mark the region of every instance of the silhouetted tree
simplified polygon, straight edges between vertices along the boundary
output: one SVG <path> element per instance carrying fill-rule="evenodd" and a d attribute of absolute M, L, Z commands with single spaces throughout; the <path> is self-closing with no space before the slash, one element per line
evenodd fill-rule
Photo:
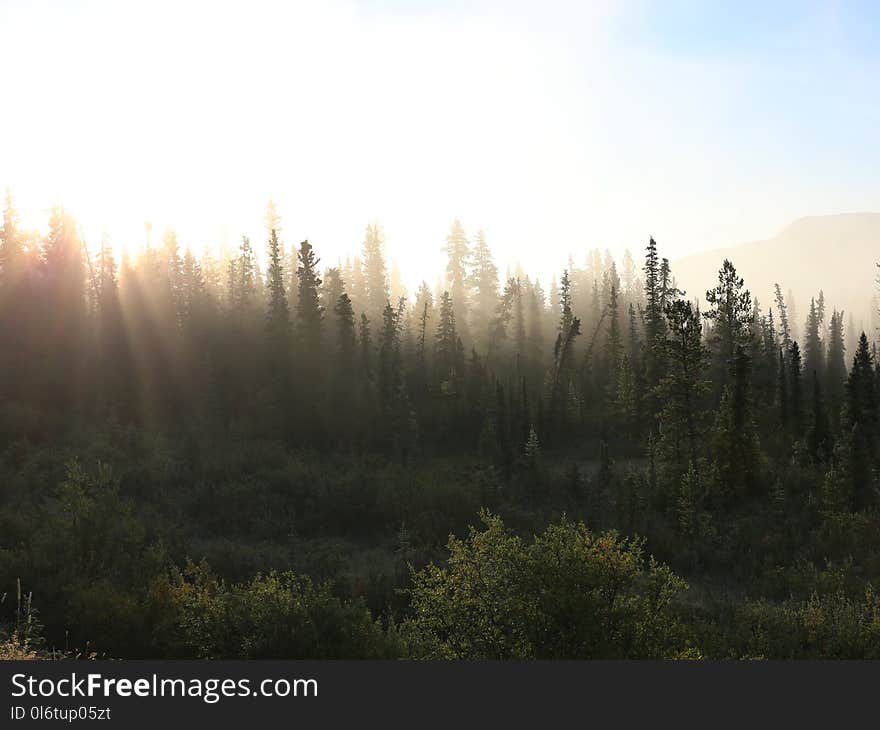
<path fill-rule="evenodd" d="M 390 295 L 384 250 L 384 234 L 378 223 L 374 223 L 367 226 L 363 247 L 363 294 L 359 291 L 360 287 L 357 280 L 352 280 L 352 297 L 365 312 L 371 321 L 377 321 L 382 319 L 382 313 Z"/>
<path fill-rule="evenodd" d="M 446 282 L 449 289 L 452 304 L 457 314 L 459 329 L 465 340 L 469 340 L 467 322 L 469 310 L 467 263 L 470 255 L 469 244 L 460 222 L 456 219 L 453 223 L 450 231 L 446 238 L 445 251 L 447 255 L 446 276 Z"/>

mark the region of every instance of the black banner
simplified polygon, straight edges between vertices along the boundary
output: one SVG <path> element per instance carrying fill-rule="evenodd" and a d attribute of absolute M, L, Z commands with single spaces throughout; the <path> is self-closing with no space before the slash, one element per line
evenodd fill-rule
<path fill-rule="evenodd" d="M 880 664 L 851 662 L 803 663 L 756 662 L 730 663 L 678 662 L 513 662 L 509 663 L 373 662 L 253 662 L 231 661 L 201 662 L 144 661 L 48 662 L 0 662 L 3 703 L 0 709 L 0 727 L 25 727 L 38 723 L 134 728 L 225 727 L 301 724 L 305 727 L 338 727 L 348 723 L 381 722 L 383 727 L 472 726 L 554 727 L 572 722 L 580 724 L 599 722 L 625 727 L 646 723 L 671 723 L 702 726 L 734 722 L 759 727 L 771 722 L 789 726 L 798 719 L 837 726 L 872 713 Z"/>

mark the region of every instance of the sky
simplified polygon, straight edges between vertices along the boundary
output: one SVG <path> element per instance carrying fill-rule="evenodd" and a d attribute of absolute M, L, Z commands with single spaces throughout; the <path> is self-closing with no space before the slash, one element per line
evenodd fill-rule
<path fill-rule="evenodd" d="M 570 252 L 579 263 L 589 248 L 639 251 L 652 234 L 668 257 L 768 237 L 799 216 L 880 209 L 880 42 L 880 4 L 872 2 L 731 2 L 671 0 L 568 2 L 381 0 L 146 2 L 0 0 L 0 68 L 4 69 L 0 115 L 0 185 L 10 187 L 27 225 L 44 227 L 50 205 L 61 201 L 77 215 L 90 242 L 106 233 L 120 252 L 142 246 L 145 219 L 158 231 L 170 226 L 194 250 L 236 245 L 243 234 L 262 247 L 262 217 L 269 196 L 276 200 L 288 246 L 308 237 L 328 265 L 360 249 L 366 224 L 377 219 L 385 230 L 388 250 L 411 287 L 424 276 L 432 285 L 444 264 L 443 241 L 454 217 L 472 234 L 482 228 L 502 267 L 518 263 L 546 280 L 563 268 Z"/>

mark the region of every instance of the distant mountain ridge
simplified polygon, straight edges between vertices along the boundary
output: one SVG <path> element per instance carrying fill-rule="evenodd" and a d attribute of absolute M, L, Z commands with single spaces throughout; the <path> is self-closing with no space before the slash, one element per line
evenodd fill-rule
<path fill-rule="evenodd" d="M 796 331 L 800 331 L 808 311 L 810 299 L 823 290 L 828 311 L 835 307 L 846 312 L 852 314 L 855 327 L 869 331 L 870 337 L 876 324 L 875 280 L 878 273 L 876 265 L 880 258 L 880 213 L 864 212 L 805 217 L 796 220 L 772 238 L 689 255 L 672 262 L 672 269 L 679 287 L 685 289 L 689 297 L 704 299 L 706 290 L 714 286 L 717 280 L 717 273 L 725 257 L 732 261 L 765 312 L 773 300 L 773 284 L 778 281 L 785 295 L 791 289 L 796 302 Z"/>

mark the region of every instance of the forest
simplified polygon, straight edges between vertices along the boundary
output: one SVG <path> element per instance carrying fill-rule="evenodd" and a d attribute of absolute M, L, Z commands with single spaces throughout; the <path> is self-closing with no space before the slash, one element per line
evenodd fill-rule
<path fill-rule="evenodd" d="M 266 208 L 264 241 L 242 240 L 237 251 L 194 256 L 169 229 L 154 237 L 149 226 L 136 254 L 116 258 L 108 241 L 85 242 L 70 210 L 53 207 L 45 235 L 24 229 L 7 192 L 0 240 L 0 657 L 90 656 L 111 658 L 720 659 L 880 658 L 880 602 L 872 587 L 880 578 L 880 371 L 873 334 L 845 332 L 843 315 L 818 292 L 797 322 L 780 271 L 775 302 L 758 303 L 730 260 L 719 261 L 717 282 L 708 292 L 682 292 L 659 244 L 650 238 L 620 260 L 594 249 L 571 259 L 546 286 L 519 268 L 501 275 L 486 236 L 453 223 L 445 239 L 446 269 L 408 294 L 386 256 L 381 226 L 368 224 L 359 255 L 326 267 L 316 244 L 287 240 L 273 203 Z"/>

